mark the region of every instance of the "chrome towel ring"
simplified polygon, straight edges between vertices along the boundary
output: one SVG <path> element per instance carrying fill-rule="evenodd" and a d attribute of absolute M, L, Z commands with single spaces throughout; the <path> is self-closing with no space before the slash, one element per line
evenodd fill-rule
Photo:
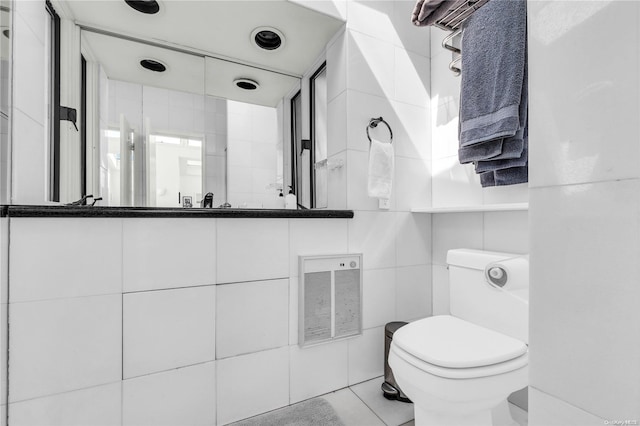
<path fill-rule="evenodd" d="M 393 139 L 393 133 L 391 128 L 389 124 L 381 117 L 377 118 L 371 118 L 366 128 L 367 137 L 368 137 L 370 143 L 372 142 L 371 138 L 369 134 L 369 128 L 376 128 L 380 123 L 384 123 L 388 129 L 390 134 L 390 139 L 389 143 L 392 143 Z"/>

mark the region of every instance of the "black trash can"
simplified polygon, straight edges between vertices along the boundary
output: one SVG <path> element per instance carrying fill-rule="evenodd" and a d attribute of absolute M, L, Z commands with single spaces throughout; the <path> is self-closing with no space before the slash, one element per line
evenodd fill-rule
<path fill-rule="evenodd" d="M 384 397 L 391 400 L 396 400 L 411 403 L 410 399 L 404 394 L 396 382 L 391 369 L 388 363 L 389 351 L 394 332 L 408 323 L 400 321 L 387 323 L 385 327 L 385 344 L 384 377 L 385 380 L 381 387 Z"/>

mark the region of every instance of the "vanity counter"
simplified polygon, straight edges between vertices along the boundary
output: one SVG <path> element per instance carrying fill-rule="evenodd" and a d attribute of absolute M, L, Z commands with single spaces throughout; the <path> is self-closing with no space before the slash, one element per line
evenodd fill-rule
<path fill-rule="evenodd" d="M 138 207 L 100 207 L 78 206 L 51 206 L 5 205 L 0 207 L 0 217 L 89 217 L 142 218 L 255 218 L 271 218 L 334 219 L 350 219 L 355 216 L 352 210 L 309 209 L 305 210 L 269 209 L 212 208 L 160 208 Z"/>

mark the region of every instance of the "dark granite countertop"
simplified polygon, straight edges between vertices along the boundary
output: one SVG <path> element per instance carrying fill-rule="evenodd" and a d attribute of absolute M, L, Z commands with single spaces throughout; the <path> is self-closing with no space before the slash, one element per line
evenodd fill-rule
<path fill-rule="evenodd" d="M 160 208 L 138 207 L 99 207 L 77 206 L 50 206 L 2 205 L 0 209 L 0 217 L 82 217 L 125 218 L 300 218 L 305 219 L 321 218 L 353 219 L 354 213 L 350 210 L 338 210 L 316 209 L 301 210 L 269 209 L 211 208 Z"/>

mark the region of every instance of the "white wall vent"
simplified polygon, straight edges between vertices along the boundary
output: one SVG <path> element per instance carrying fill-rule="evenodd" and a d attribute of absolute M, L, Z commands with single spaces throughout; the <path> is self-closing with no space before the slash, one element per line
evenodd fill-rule
<path fill-rule="evenodd" d="M 362 334 L 362 254 L 348 254 L 346 255 L 309 256 L 299 256 L 299 345 L 304 346 Z"/>

